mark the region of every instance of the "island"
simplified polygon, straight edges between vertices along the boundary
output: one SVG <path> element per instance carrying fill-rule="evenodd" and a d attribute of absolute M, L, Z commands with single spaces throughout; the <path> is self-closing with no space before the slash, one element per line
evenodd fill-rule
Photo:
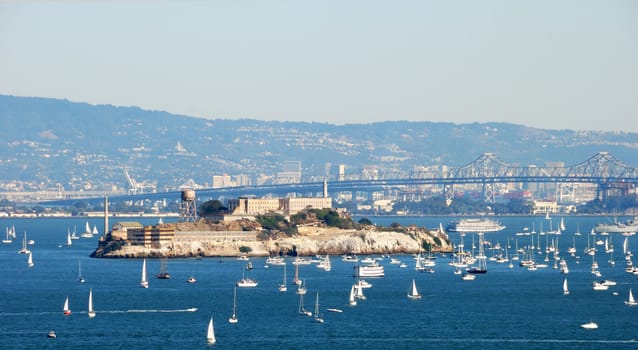
<path fill-rule="evenodd" d="M 331 209 L 309 209 L 287 217 L 274 213 L 256 216 L 255 218 L 231 217 L 199 218 L 195 221 L 170 223 L 160 223 L 145 226 L 137 222 L 119 222 L 113 225 L 111 230 L 99 239 L 97 248 L 90 256 L 100 258 L 167 258 L 241 256 L 313 256 L 319 254 L 341 255 L 346 254 L 414 254 L 422 252 L 453 252 L 453 246 L 447 234 L 438 228 L 430 229 L 414 225 L 406 226 L 392 223 L 389 227 L 374 225 L 367 219 L 362 219 L 355 223 L 347 213 Z"/>

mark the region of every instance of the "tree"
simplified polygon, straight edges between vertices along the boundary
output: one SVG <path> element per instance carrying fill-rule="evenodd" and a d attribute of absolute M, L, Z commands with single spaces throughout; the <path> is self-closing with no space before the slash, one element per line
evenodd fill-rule
<path fill-rule="evenodd" d="M 209 200 L 200 205 L 198 209 L 198 216 L 203 217 L 214 215 L 218 215 L 218 214 L 227 212 L 229 210 L 218 200 Z"/>

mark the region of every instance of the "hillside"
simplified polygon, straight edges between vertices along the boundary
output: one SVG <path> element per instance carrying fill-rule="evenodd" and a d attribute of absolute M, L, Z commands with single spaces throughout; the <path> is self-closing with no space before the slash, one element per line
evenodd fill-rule
<path fill-rule="evenodd" d="M 190 181 L 202 185 L 211 185 L 213 175 L 245 175 L 254 182 L 259 177 L 266 178 L 282 171 L 282 161 L 301 161 L 303 181 L 319 181 L 327 174 L 333 178 L 337 175 L 337 165 L 345 164 L 346 176 L 408 177 L 416 167 L 445 165 L 456 167 L 470 162 L 484 152 L 491 152 L 509 163 L 524 165 L 549 162 L 580 163 L 599 151 L 607 151 L 625 163 L 637 166 L 636 149 L 638 142 L 638 134 L 564 130 L 544 130 L 506 123 L 482 123 L 464 124 L 400 121 L 365 124 L 336 125 L 317 123 L 244 120 L 203 119 L 136 108 L 86 104 L 54 99 L 0 96 L 0 127 L 3 132 L 3 141 L 0 145 L 0 181 L 4 187 L 26 190 L 55 190 L 60 186 L 67 190 L 88 189 L 107 190 L 128 188 L 124 168 L 138 182 L 163 190 L 171 190 Z"/>

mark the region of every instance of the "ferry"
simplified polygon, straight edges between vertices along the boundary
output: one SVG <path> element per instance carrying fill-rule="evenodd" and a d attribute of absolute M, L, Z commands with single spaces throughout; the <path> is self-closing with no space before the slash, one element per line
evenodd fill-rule
<path fill-rule="evenodd" d="M 638 218 L 634 218 L 623 222 L 605 223 L 599 223 L 594 227 L 594 231 L 598 233 L 633 233 L 638 232 Z"/>
<path fill-rule="evenodd" d="M 470 219 L 462 219 L 458 221 L 454 221 L 449 223 L 446 229 L 449 232 L 497 232 L 502 230 L 506 227 L 497 221 L 485 218 L 474 218 Z"/>
<path fill-rule="evenodd" d="M 384 277 L 384 266 L 380 265 L 379 266 L 376 262 L 371 264 L 365 265 L 359 265 L 354 267 L 354 277 Z"/>

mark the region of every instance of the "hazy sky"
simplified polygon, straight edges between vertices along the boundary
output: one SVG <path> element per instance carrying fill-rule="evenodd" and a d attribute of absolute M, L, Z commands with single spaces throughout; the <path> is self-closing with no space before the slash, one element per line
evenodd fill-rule
<path fill-rule="evenodd" d="M 133 106 L 209 118 L 245 118 L 325 122 L 338 124 L 393 120 L 468 122 L 504 121 L 549 129 L 624 130 L 638 132 L 638 1 L 589 0 L 476 1 L 376 0 L 298 0 L 212 1 L 0 1 L 0 94 L 62 98 L 80 102 Z"/>

